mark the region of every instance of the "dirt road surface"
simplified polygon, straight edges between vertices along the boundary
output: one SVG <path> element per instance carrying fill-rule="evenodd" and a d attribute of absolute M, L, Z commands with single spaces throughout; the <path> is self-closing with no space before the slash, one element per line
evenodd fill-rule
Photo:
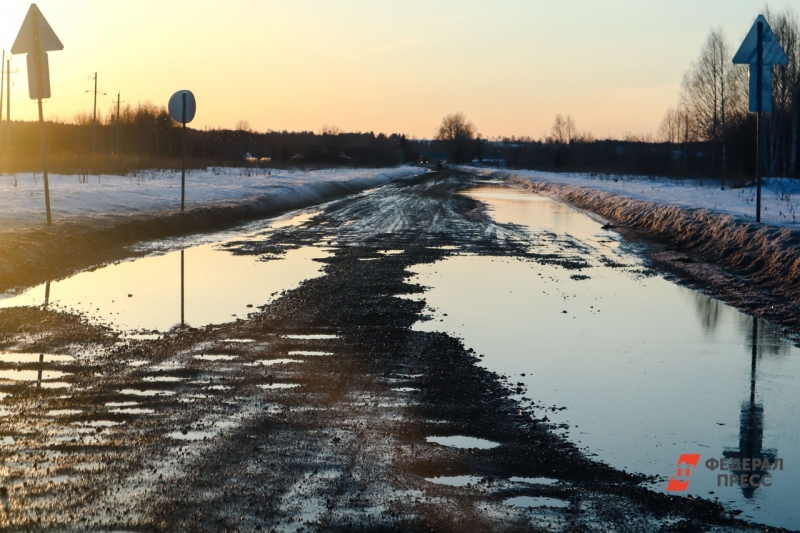
<path fill-rule="evenodd" d="M 737 519 L 713 501 L 668 496 L 642 487 L 643 477 L 594 462 L 552 429 L 544 406 L 523 409 L 510 395 L 517 385 L 476 365 L 480 355 L 447 334 L 412 331 L 411 326 L 425 316 L 424 303 L 404 296 L 421 294 L 424 288 L 408 283 L 408 267 L 463 252 L 517 257 L 570 269 L 588 267 L 579 247 L 564 241 L 560 254 L 532 254 L 531 235 L 518 227 L 494 223 L 480 202 L 456 193 L 477 178 L 448 170 L 334 202 L 308 222 L 230 244 L 229 253 L 274 257 L 294 247 L 313 245 L 330 248 L 322 276 L 308 281 L 245 318 L 223 325 L 175 330 L 152 338 L 124 338 L 81 317 L 40 307 L 0 310 L 0 347 L 6 355 L 0 370 L 31 373 L 30 380 L 1 382 L 3 416 L 0 434 L 0 527 L 10 530 L 239 531 L 765 531 Z M 498 443 L 492 448 L 456 448 L 429 442 L 427 438 L 461 435 Z M 509 506 L 510 498 L 551 498 L 551 507 Z M 426 481 L 436 476 L 470 476 L 460 487 Z"/>

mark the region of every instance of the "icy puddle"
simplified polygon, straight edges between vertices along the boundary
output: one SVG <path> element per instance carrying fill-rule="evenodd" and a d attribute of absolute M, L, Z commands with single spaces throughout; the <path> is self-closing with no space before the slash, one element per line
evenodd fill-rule
<path fill-rule="evenodd" d="M 451 436 L 441 437 L 433 436 L 431 437 L 427 437 L 427 442 L 434 443 L 445 446 L 466 449 L 491 449 L 498 446 L 500 444 L 484 439 L 466 436 Z"/>
<path fill-rule="evenodd" d="M 234 255 L 217 244 L 204 244 L 186 249 L 114 264 L 34 287 L 21 294 L 0 300 L 0 308 L 44 305 L 84 315 L 94 322 L 110 325 L 118 330 L 131 332 L 158 331 L 164 332 L 181 325 L 197 327 L 234 321 L 254 311 L 254 306 L 268 304 L 283 291 L 295 288 L 304 280 L 321 275 L 319 259 L 327 256 L 328 252 L 314 246 L 288 250 L 283 258 L 261 261 L 258 256 Z"/>
<path fill-rule="evenodd" d="M 431 288 L 423 295 L 435 319 L 415 324 L 415 330 L 449 332 L 484 356 L 480 364 L 507 377 L 510 388 L 525 387 L 515 398 L 531 398 L 536 417 L 570 425 L 565 436 L 594 458 L 629 471 L 664 477 L 651 488 L 665 492 L 669 476 L 675 476 L 681 454 L 701 454 L 687 493 L 720 501 L 744 512 L 741 517 L 775 526 L 800 530 L 800 509 L 795 502 L 800 489 L 800 397 L 796 392 L 800 377 L 800 352 L 773 327 L 705 296 L 662 279 L 637 273 L 641 262 L 589 217 L 561 204 L 516 188 L 493 187 L 473 189 L 469 194 L 487 203 L 497 220 L 529 226 L 531 234 L 557 234 L 543 252 L 575 255 L 574 248 L 565 252 L 557 244 L 571 234 L 589 245 L 582 254 L 593 266 L 578 272 L 557 266 L 496 257 L 454 256 L 435 264 L 414 266 L 416 282 Z M 760 477 L 769 472 L 768 486 L 739 486 L 740 470 L 709 470 L 716 462 L 746 459 L 782 465 L 782 469 L 750 471 Z M 599 259 L 609 255 L 630 268 L 609 268 Z"/>

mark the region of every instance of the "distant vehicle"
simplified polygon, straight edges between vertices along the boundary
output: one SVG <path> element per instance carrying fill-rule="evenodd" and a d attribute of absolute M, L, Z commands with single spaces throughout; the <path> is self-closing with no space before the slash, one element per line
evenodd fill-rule
<path fill-rule="evenodd" d="M 421 156 L 420 159 L 419 164 L 425 165 L 429 164 L 429 157 L 425 156 Z"/>

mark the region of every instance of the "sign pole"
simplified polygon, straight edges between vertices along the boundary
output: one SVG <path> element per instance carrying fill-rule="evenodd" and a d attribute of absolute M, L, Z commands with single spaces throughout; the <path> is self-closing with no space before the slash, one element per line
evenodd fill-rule
<path fill-rule="evenodd" d="M 39 39 L 39 26 L 37 12 L 32 12 L 33 27 L 34 55 L 36 69 L 37 93 L 40 133 L 40 148 L 42 159 L 42 166 L 45 196 L 47 226 L 51 225 L 51 214 L 47 165 L 45 137 L 42 102 L 43 92 L 43 81 L 40 44 Z"/>
<path fill-rule="evenodd" d="M 761 222 L 761 199 L 762 177 L 762 135 L 763 105 L 763 25 L 762 21 L 757 23 L 757 124 L 757 143 L 756 166 L 757 173 L 756 222 Z"/>
<path fill-rule="evenodd" d="M 187 105 L 187 96 L 185 92 L 182 95 L 182 179 L 181 202 L 181 212 L 184 212 L 185 206 L 185 184 L 186 162 L 186 123 L 187 115 L 186 111 Z"/>

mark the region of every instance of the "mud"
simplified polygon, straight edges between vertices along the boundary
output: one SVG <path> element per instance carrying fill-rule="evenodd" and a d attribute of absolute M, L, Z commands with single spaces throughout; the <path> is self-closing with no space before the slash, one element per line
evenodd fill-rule
<path fill-rule="evenodd" d="M 422 287 L 408 283 L 410 266 L 462 252 L 512 256 L 577 271 L 586 266 L 579 249 L 567 241 L 563 255 L 535 254 L 531 236 L 517 227 L 493 223 L 480 202 L 454 193 L 474 181 L 472 176 L 446 171 L 336 202 L 305 224 L 279 229 L 265 238 L 230 243 L 230 252 L 268 258 L 303 245 L 327 245 L 334 253 L 323 260 L 325 275 L 305 282 L 246 319 L 220 326 L 176 330 L 150 338 L 125 338 L 112 330 L 90 325 L 81 318 L 36 307 L 0 311 L 0 350 L 45 355 L 39 360 L 3 363 L 7 370 L 43 372 L 43 380 L 1 381 L 3 415 L 0 436 L 0 527 L 11 530 L 374 531 L 632 531 L 771 530 L 741 522 L 714 501 L 666 496 L 643 487 L 644 477 L 596 463 L 555 432 L 544 406 L 525 408 L 511 398 L 513 383 L 476 365 L 480 355 L 446 334 L 412 331 L 411 325 L 425 315 L 424 302 L 404 297 L 423 293 Z M 462 448 L 430 442 L 430 436 L 480 438 L 498 445 Z M 434 483 L 428 479 L 468 475 L 466 483 Z M 45 379 L 45 371 L 61 372 L 57 379 Z"/>

